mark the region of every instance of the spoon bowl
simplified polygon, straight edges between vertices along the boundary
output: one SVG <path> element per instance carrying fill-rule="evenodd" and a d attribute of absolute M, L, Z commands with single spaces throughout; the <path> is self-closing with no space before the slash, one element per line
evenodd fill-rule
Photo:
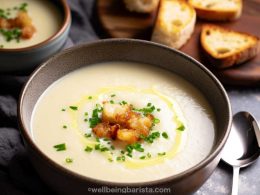
<path fill-rule="evenodd" d="M 260 154 L 260 133 L 259 128 L 255 119 L 250 113 L 246 112 L 239 112 L 233 116 L 233 122 L 230 134 L 226 144 L 223 150 L 222 156 L 222 160 L 229 165 L 233 166 L 233 176 L 232 195 L 237 194 L 238 190 L 238 182 L 239 170 L 241 167 L 245 167 L 255 162 L 258 158 Z"/>

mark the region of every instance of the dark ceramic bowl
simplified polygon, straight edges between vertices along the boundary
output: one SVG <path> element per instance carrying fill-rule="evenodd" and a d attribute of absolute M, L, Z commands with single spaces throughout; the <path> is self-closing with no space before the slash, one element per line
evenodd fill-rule
<path fill-rule="evenodd" d="M 24 138 L 29 155 L 36 170 L 45 182 L 56 191 L 62 194 L 85 194 L 89 193 L 88 187 L 92 186 L 101 187 L 101 186 L 120 187 L 128 186 L 129 187 L 171 187 L 173 194 L 187 194 L 195 191 L 202 185 L 215 169 L 220 159 L 220 153 L 227 139 L 230 130 L 231 118 L 231 111 L 229 101 L 226 92 L 218 80 L 205 67 L 195 60 L 188 56 L 176 50 L 151 42 L 126 39 L 109 39 L 88 44 L 77 46 L 64 51 L 53 57 L 43 64 L 34 72 L 25 86 L 21 95 L 19 107 L 19 116 L 21 131 Z M 214 146 L 211 152 L 205 159 L 195 166 L 179 174 L 162 179 L 150 182 L 137 183 L 139 184 L 107 182 L 97 180 L 73 173 L 57 164 L 40 151 L 36 143 L 32 140 L 30 126 L 33 108 L 38 99 L 49 86 L 58 79 L 76 69 L 96 63 L 105 62 L 109 61 L 130 61 L 150 64 L 155 66 L 162 67 L 179 75 L 191 83 L 201 91 L 207 99 L 212 107 L 216 117 L 216 133 Z"/>
<path fill-rule="evenodd" d="M 63 18 L 63 22 L 58 32 L 57 32 L 46 40 L 35 45 L 27 47 L 14 49 L 0 48 L 0 73 L 13 72 L 25 72 L 32 69 L 62 49 L 67 39 L 71 23 L 71 16 L 69 7 L 66 0 L 52 0 L 51 2 L 55 4 L 62 14 Z"/>

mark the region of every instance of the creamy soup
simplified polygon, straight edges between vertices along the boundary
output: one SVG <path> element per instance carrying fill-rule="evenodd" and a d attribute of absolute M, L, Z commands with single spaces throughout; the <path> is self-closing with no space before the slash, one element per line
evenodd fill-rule
<path fill-rule="evenodd" d="M 156 180 L 177 174 L 194 166 L 204 159 L 210 152 L 214 143 L 214 115 L 208 103 L 201 93 L 193 86 L 178 76 L 168 71 L 148 65 L 124 62 L 109 62 L 85 67 L 68 74 L 51 85 L 38 100 L 33 112 L 31 127 L 31 131 L 33 139 L 37 145 L 44 153 L 58 164 L 79 174 L 96 179 L 118 182 L 139 182 Z M 118 125 L 117 137 L 100 137 L 96 130 L 98 125 L 102 124 L 102 120 L 110 114 L 124 108 L 131 109 L 130 113 L 146 123 L 137 124 L 143 128 L 148 124 L 149 128 L 149 134 L 140 136 L 136 140 L 132 140 L 128 130 L 124 131 L 122 126 Z M 132 127 L 138 123 L 131 121 L 129 125 Z M 118 136 L 120 130 L 126 134 Z M 121 117 L 123 115 L 116 115 L 115 120 Z M 153 125 L 149 126 L 149 116 Z"/>
<path fill-rule="evenodd" d="M 37 44 L 46 40 L 55 34 L 61 27 L 63 19 L 62 15 L 56 5 L 50 1 L 44 0 L 0 0 L 0 22 L 1 24 L 1 19 L 11 23 L 14 27 L 7 26 L 8 28 L 5 27 L 6 25 L 2 23 L 3 27 L 0 26 L 0 48 L 21 48 L 31 46 Z M 10 19 L 16 18 L 18 13 L 23 11 L 27 13 L 31 22 L 35 32 L 31 38 L 22 38 L 18 35 L 22 32 L 20 21 L 16 27 Z M 28 18 L 25 22 L 24 20 L 23 23 L 28 23 Z"/>

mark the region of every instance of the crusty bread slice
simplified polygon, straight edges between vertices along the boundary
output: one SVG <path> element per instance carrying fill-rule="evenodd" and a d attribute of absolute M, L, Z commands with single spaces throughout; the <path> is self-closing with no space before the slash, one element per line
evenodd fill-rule
<path fill-rule="evenodd" d="M 244 33 L 233 31 L 216 25 L 206 24 L 202 26 L 201 39 L 200 37 L 202 47 L 205 51 L 207 57 L 212 64 L 219 68 L 225 68 L 230 67 L 237 64 L 240 64 L 256 56 L 260 49 L 260 42 L 258 37 Z"/>
<path fill-rule="evenodd" d="M 143 13 L 147 13 L 152 12 L 157 8 L 160 1 L 161 0 L 124 0 L 125 5 L 128 10 L 131 11 Z"/>
<path fill-rule="evenodd" d="M 196 13 L 194 9 L 188 4 L 183 0 L 161 0 L 159 11 L 155 25 L 152 36 L 152 41 L 164 44 L 177 49 L 181 48 L 188 40 L 191 36 L 194 30 L 196 19 Z"/>
<path fill-rule="evenodd" d="M 188 0 L 189 4 L 193 6 L 195 9 L 197 13 L 198 18 L 200 18 L 212 21 L 225 21 L 234 20 L 240 17 L 242 12 L 242 0 Z"/>

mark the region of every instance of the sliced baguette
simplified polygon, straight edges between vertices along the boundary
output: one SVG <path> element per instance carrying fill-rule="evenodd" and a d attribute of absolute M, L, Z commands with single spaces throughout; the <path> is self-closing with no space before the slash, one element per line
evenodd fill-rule
<path fill-rule="evenodd" d="M 126 8 L 130 11 L 142 13 L 148 13 L 153 12 L 157 8 L 160 1 L 161 0 L 124 0 L 124 1 Z"/>
<path fill-rule="evenodd" d="M 209 61 L 213 65 L 219 68 L 225 68 L 230 67 L 234 65 L 240 64 L 256 56 L 260 49 L 260 42 L 258 37 L 244 33 L 234 31 L 220 27 L 216 25 L 207 24 L 203 25 L 200 39 L 202 47 L 204 50 Z"/>
<path fill-rule="evenodd" d="M 182 0 L 161 0 L 159 11 L 155 25 L 152 36 L 152 41 L 160 43 L 178 49 L 182 47 L 186 43 L 193 33 L 196 20 L 196 13 L 194 9 L 188 4 Z"/>
<path fill-rule="evenodd" d="M 197 13 L 198 18 L 207 19 L 205 20 L 214 21 L 229 21 L 237 19 L 241 16 L 242 10 L 242 0 L 188 0 L 189 4 L 193 6 L 195 9 Z"/>

